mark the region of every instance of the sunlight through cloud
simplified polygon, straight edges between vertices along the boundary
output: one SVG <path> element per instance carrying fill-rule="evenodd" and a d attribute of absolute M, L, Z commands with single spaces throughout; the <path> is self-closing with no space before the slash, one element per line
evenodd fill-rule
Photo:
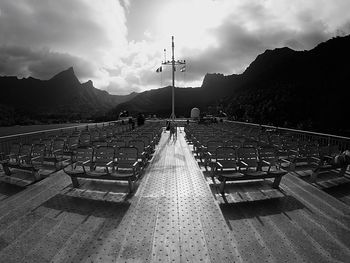
<path fill-rule="evenodd" d="M 0 55 L 0 75 L 32 76 L 47 79 L 72 65 L 81 81 L 93 80 L 95 87 L 107 90 L 114 94 L 123 94 L 160 87 L 160 79 L 155 70 L 164 58 L 163 50 L 167 48 L 167 59 L 171 59 L 171 36 L 175 35 L 175 59 L 186 59 L 188 63 L 185 78 L 177 72 L 177 84 L 183 86 L 200 86 L 205 74 L 217 72 L 226 74 L 241 73 L 261 53 L 268 49 L 285 46 L 298 50 L 310 49 L 322 41 L 340 34 L 348 34 L 350 30 L 350 2 L 346 0 L 329 1 L 325 0 L 296 1 L 278 0 L 164 0 L 122 0 L 118 1 L 102 0 L 98 1 L 80 0 L 42 1 L 39 6 L 36 0 L 21 0 L 17 1 L 3 1 L 0 6 L 0 48 L 4 51 Z M 163 85 L 170 85 L 170 77 L 165 70 L 162 81 Z"/>

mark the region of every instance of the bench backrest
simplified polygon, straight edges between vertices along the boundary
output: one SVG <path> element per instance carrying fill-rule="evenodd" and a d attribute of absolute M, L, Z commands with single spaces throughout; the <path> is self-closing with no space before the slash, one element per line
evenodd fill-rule
<path fill-rule="evenodd" d="M 52 144 L 52 151 L 63 151 L 63 150 L 65 146 L 65 141 L 62 139 L 57 139 L 53 141 Z"/>
<path fill-rule="evenodd" d="M 108 144 L 109 146 L 117 148 L 124 147 L 126 147 L 126 141 L 125 141 L 121 139 L 115 139 L 111 140 Z"/>
<path fill-rule="evenodd" d="M 242 141 L 238 139 L 229 139 L 231 140 L 228 140 L 225 142 L 225 146 L 231 147 L 235 147 L 233 148 L 237 149 L 242 146 Z"/>
<path fill-rule="evenodd" d="M 114 161 L 115 153 L 115 148 L 106 146 L 100 146 L 95 149 L 94 152 L 93 162 L 95 166 L 105 166 L 108 162 L 113 161 Z"/>
<path fill-rule="evenodd" d="M 144 152 L 145 148 L 145 145 L 143 141 L 141 140 L 130 140 L 129 143 L 128 147 L 129 145 L 129 147 L 133 147 L 137 148 L 138 152 L 138 154 L 142 154 L 140 153 Z"/>
<path fill-rule="evenodd" d="M 66 145 L 68 149 L 77 148 L 79 143 L 79 137 L 77 136 L 71 136 L 67 138 L 67 145 Z"/>
<path fill-rule="evenodd" d="M 216 162 L 218 162 L 225 168 L 237 168 L 237 159 L 236 150 L 234 147 L 230 147 L 224 146 L 225 147 L 220 147 L 216 148 L 216 152 L 215 156 Z"/>
<path fill-rule="evenodd" d="M 93 148 L 79 148 L 81 147 L 77 148 L 75 156 L 76 160 L 78 163 L 82 163 L 86 161 L 92 161 L 93 155 Z"/>
<path fill-rule="evenodd" d="M 90 134 L 86 133 L 84 133 L 80 135 L 79 140 L 79 147 L 87 147 L 91 146 L 91 138 Z"/>
<path fill-rule="evenodd" d="M 237 156 L 239 161 L 242 161 L 248 165 L 249 166 L 245 168 L 254 168 L 258 167 L 258 160 L 257 149 L 253 147 L 242 147 L 238 149 L 237 150 Z"/>
<path fill-rule="evenodd" d="M 215 140 L 210 140 L 212 141 L 208 141 L 206 147 L 207 145 L 207 152 L 209 152 L 213 154 L 217 153 L 216 152 L 216 149 L 219 147 L 223 147 L 224 145 L 223 141 Z"/>
<path fill-rule="evenodd" d="M 21 144 L 17 143 L 12 143 L 10 147 L 10 149 L 9 154 L 14 156 L 17 157 L 20 152 L 21 148 Z"/>
<path fill-rule="evenodd" d="M 30 144 L 23 144 L 20 149 L 19 155 L 22 156 L 26 156 L 26 158 L 31 158 L 32 152 L 32 145 Z"/>
<path fill-rule="evenodd" d="M 142 140 L 144 143 L 146 147 L 151 145 L 151 139 L 150 141 L 149 137 L 143 135 L 139 135 L 136 139 L 138 140 Z"/>
<path fill-rule="evenodd" d="M 99 135 L 99 131 L 97 130 L 92 131 L 90 132 L 91 140 L 92 141 L 99 141 L 100 137 Z"/>
<path fill-rule="evenodd" d="M 136 162 L 138 161 L 138 149 L 135 147 L 121 147 L 116 150 L 115 157 L 117 161 L 117 165 L 120 167 L 124 167 L 129 168 Z"/>
<path fill-rule="evenodd" d="M 36 161 L 43 161 L 43 158 L 46 152 L 46 148 L 45 144 L 41 143 L 37 143 L 39 144 L 34 144 L 32 148 L 31 157 L 33 158 L 37 158 Z M 42 157 L 40 158 L 37 157 Z"/>
<path fill-rule="evenodd" d="M 125 144 L 128 145 L 130 140 L 133 140 L 133 136 L 129 135 L 122 135 L 121 138 L 123 140 L 127 143 Z"/>
<path fill-rule="evenodd" d="M 276 149 L 277 148 L 271 147 L 263 147 L 259 149 L 258 150 L 258 156 L 260 161 L 266 161 L 270 163 L 272 165 L 276 165 L 278 161 L 278 155 Z"/>

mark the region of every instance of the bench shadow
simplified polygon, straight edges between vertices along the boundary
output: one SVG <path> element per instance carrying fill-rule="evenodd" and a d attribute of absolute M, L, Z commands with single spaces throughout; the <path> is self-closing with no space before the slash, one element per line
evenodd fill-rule
<path fill-rule="evenodd" d="M 340 200 L 345 197 L 349 198 L 350 196 L 350 181 L 337 185 L 327 188 L 323 189 L 323 191 L 332 196 Z M 349 206 L 350 204 L 349 202 L 348 202 L 347 203 Z"/>
<path fill-rule="evenodd" d="M 322 172 L 317 176 L 316 182 L 312 182 L 310 176 L 306 175 L 300 176 L 300 172 L 295 172 L 296 175 L 304 181 L 308 183 L 312 184 L 321 190 L 334 197 L 344 202 L 343 198 L 348 199 L 350 196 L 350 178 L 347 174 L 343 175 L 336 169 Z M 349 201 L 345 202 L 350 205 Z"/>
<path fill-rule="evenodd" d="M 287 195 L 283 197 L 262 200 L 242 202 L 236 203 L 223 203 L 219 205 L 226 222 L 230 229 L 232 230 L 230 223 L 230 221 L 237 220 L 242 220 L 252 218 L 256 218 L 274 215 L 283 214 L 287 216 L 286 212 L 296 210 L 307 209 L 307 207 L 298 200 L 292 196 Z"/>
<path fill-rule="evenodd" d="M 87 216 L 93 216 L 103 218 L 118 218 L 122 217 L 126 213 L 130 206 L 130 202 L 115 202 L 103 200 L 95 200 L 78 197 L 65 195 L 61 194 L 57 194 L 33 210 L 34 211 L 41 206 L 59 211 L 58 215 L 59 214 L 65 212 L 74 213 Z"/>
<path fill-rule="evenodd" d="M 0 182 L 0 201 L 5 200 L 10 197 L 24 190 L 26 188 L 24 187 L 18 186 L 13 184 L 9 184 L 5 182 Z"/>

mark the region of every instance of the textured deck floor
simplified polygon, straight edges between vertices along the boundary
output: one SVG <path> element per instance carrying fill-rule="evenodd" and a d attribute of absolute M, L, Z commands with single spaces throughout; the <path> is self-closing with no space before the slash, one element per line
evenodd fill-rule
<path fill-rule="evenodd" d="M 168 134 L 164 134 L 151 163 L 146 171 L 134 196 L 127 196 L 127 186 L 96 182 L 84 185 L 85 190 L 72 190 L 70 179 L 62 172 L 57 172 L 46 179 L 26 189 L 0 201 L 0 262 L 347 262 L 350 257 L 350 210 L 349 206 L 291 174 L 283 177 L 281 195 L 277 198 L 267 198 L 259 201 L 224 204 L 218 197 L 210 181 L 206 180 L 193 157 L 181 132 L 176 143 L 167 141 Z M 243 198 L 250 201 L 258 192 L 249 191 L 249 185 L 241 185 L 241 190 L 247 190 Z M 260 195 L 269 195 L 261 191 Z"/>

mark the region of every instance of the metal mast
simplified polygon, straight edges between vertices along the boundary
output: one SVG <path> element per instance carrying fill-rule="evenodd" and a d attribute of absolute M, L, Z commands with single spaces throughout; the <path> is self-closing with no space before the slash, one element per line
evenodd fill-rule
<path fill-rule="evenodd" d="M 170 61 L 166 61 L 162 62 L 162 65 L 171 65 L 172 67 L 172 112 L 170 118 L 174 121 L 176 117 L 175 114 L 175 77 L 176 65 L 185 65 L 187 61 L 183 60 L 179 60 L 175 61 L 174 56 L 174 36 L 172 36 L 172 60 Z"/>

